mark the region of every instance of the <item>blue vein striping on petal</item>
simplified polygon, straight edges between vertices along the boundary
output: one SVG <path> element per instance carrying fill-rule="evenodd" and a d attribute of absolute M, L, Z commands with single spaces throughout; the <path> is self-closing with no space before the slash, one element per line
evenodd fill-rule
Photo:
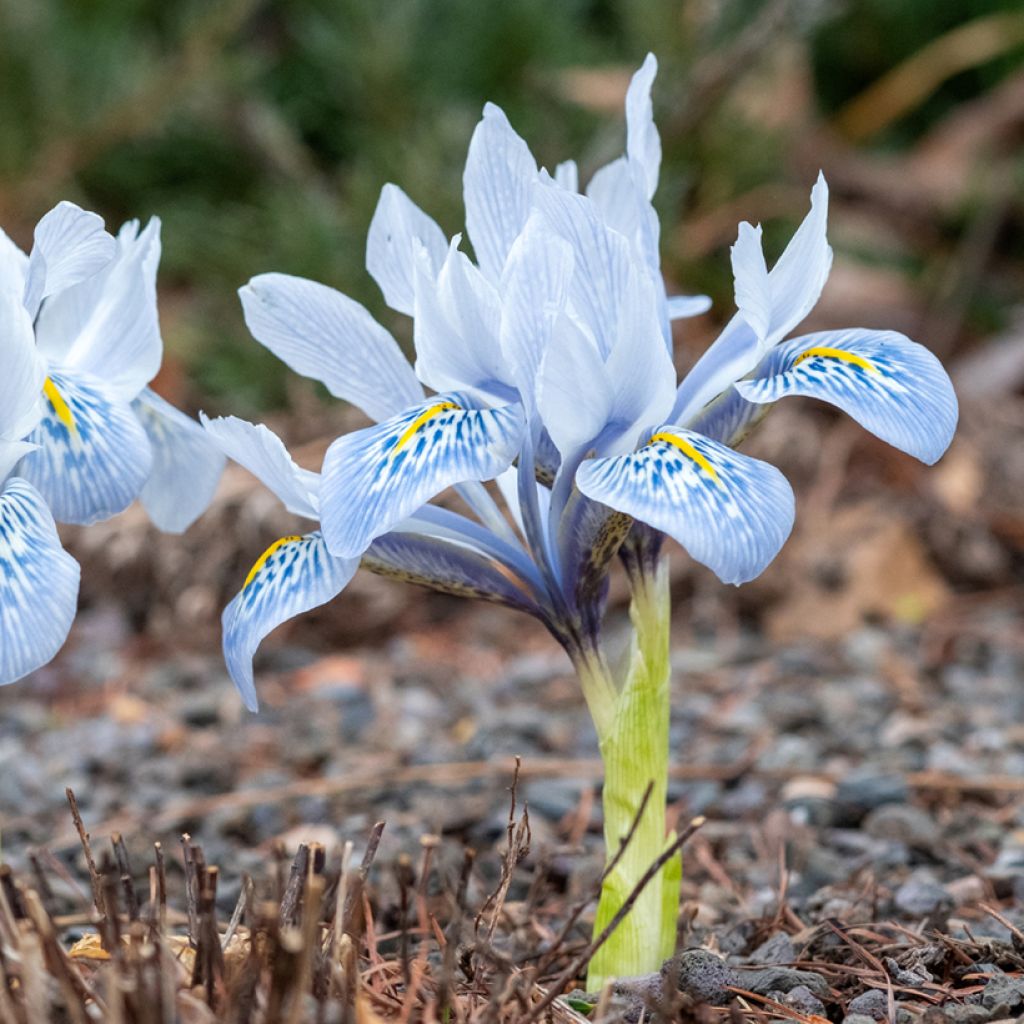
<path fill-rule="evenodd" d="M 818 333 L 790 340 L 777 348 L 758 369 L 755 379 L 738 383 L 737 389 L 748 401 L 767 404 L 789 395 L 801 395 L 826 401 L 845 411 L 876 436 L 929 464 L 937 461 L 951 441 L 957 421 L 957 400 L 947 374 L 931 351 L 896 332 L 854 329 Z"/>
<path fill-rule="evenodd" d="M 325 457 L 321 491 L 321 509 L 324 534 L 334 554 L 345 557 L 360 555 L 374 538 L 383 534 L 449 486 L 469 481 L 491 479 L 508 467 L 518 450 L 524 425 L 521 407 L 472 408 L 460 395 L 440 395 L 378 425 L 343 436 L 333 443 Z"/>
<path fill-rule="evenodd" d="M 581 492 L 674 537 L 696 560 L 712 568 L 725 583 L 742 583 L 759 575 L 779 550 L 790 532 L 794 514 L 793 494 L 783 475 L 775 467 L 735 452 L 720 443 L 680 427 L 667 424 L 653 433 L 652 441 L 634 453 L 614 458 L 594 459 L 584 462 L 576 477 Z"/>
<path fill-rule="evenodd" d="M 240 592 L 225 609 L 222 620 L 224 652 L 229 671 L 248 708 L 255 711 L 257 704 L 253 675 L 252 658 L 262 639 L 277 626 L 295 616 L 325 603 L 334 597 L 347 585 L 358 565 L 358 560 L 334 558 L 329 553 L 318 531 L 301 536 L 288 536 L 275 541 L 260 557 L 250 571 Z"/>
<path fill-rule="evenodd" d="M 38 492 L 23 480 L 15 478 L 8 482 L 0 497 L 0 685 L 13 682 L 49 661 L 63 644 L 75 616 L 79 579 L 79 567 L 76 561 L 62 549 L 51 514 Z"/>
<path fill-rule="evenodd" d="M 28 440 L 40 447 L 23 458 L 18 474 L 31 481 L 47 501 L 57 521 L 87 525 L 120 512 L 137 497 L 151 471 L 152 451 L 144 429 L 128 404 L 108 396 L 99 381 L 86 374 L 52 371 L 44 388 L 44 416 Z"/>

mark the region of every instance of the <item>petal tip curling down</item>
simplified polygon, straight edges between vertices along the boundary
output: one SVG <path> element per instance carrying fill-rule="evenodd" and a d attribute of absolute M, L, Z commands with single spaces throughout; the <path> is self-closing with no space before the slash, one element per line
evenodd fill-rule
<path fill-rule="evenodd" d="M 15 478 L 10 481 L 0 494 L 0 614 L 0 685 L 12 683 L 50 661 L 64 643 L 76 613 L 80 570 L 78 564 L 61 546 L 52 515 L 41 495 L 25 480 Z"/>
<path fill-rule="evenodd" d="M 792 394 L 818 398 L 840 408 L 877 437 L 931 466 L 942 456 L 953 439 L 958 419 L 958 404 L 951 381 L 933 352 L 897 332 L 857 329 L 822 332 L 793 339 L 771 353 L 754 379 L 737 384 L 737 389 L 746 400 L 764 405 Z"/>
<path fill-rule="evenodd" d="M 709 567 L 724 582 L 738 585 L 756 578 L 774 558 L 791 532 L 795 512 L 793 493 L 784 476 L 773 466 L 738 453 L 695 432 L 669 424 L 656 430 L 647 444 L 629 455 L 585 461 L 576 475 L 577 484 L 584 494 L 673 537 L 695 560 Z"/>
<path fill-rule="evenodd" d="M 358 568 L 358 560 L 337 559 L 329 554 L 319 531 L 301 536 L 288 536 L 275 541 L 255 563 L 240 591 L 225 609 L 222 616 L 223 650 L 229 672 L 247 708 L 254 712 L 259 709 L 254 682 L 253 658 L 261 641 L 275 628 L 291 618 L 326 603 L 342 591 Z"/>

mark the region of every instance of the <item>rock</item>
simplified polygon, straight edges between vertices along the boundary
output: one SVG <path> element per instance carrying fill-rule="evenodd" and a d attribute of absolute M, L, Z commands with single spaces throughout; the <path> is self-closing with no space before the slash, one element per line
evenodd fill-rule
<path fill-rule="evenodd" d="M 847 1007 L 847 1015 L 846 1020 L 848 1024 L 852 1016 L 863 1016 L 876 1021 L 885 1020 L 888 1016 L 888 994 L 882 990 L 871 989 L 851 999 Z"/>
<path fill-rule="evenodd" d="M 662 966 L 662 975 L 674 975 L 678 989 L 687 994 L 697 1002 L 721 1006 L 731 1001 L 733 995 L 728 991 L 729 986 L 739 986 L 737 975 L 720 956 L 704 949 L 690 949 L 682 952 Z"/>
<path fill-rule="evenodd" d="M 876 1018 L 863 1014 L 849 1014 L 843 1018 L 843 1024 L 875 1024 Z"/>
<path fill-rule="evenodd" d="M 789 1007 L 802 1014 L 826 1017 L 826 1005 L 804 985 L 798 985 L 788 992 L 776 991 L 768 993 L 768 997 Z"/>
<path fill-rule="evenodd" d="M 904 804 L 885 804 L 868 813 L 863 825 L 864 830 L 874 838 L 901 842 L 910 847 L 929 850 L 934 848 L 941 840 L 940 830 L 934 821 L 925 811 L 912 805 Z"/>
<path fill-rule="evenodd" d="M 909 789 L 904 776 L 864 773 L 850 775 L 839 782 L 836 793 L 836 800 L 855 819 L 851 824 L 858 822 L 869 812 L 887 804 L 904 804 L 909 797 Z"/>
<path fill-rule="evenodd" d="M 755 965 L 772 965 L 792 963 L 796 958 L 795 950 L 790 936 L 784 932 L 778 932 L 771 936 L 759 946 L 746 958 L 746 962 Z"/>
<path fill-rule="evenodd" d="M 986 985 L 981 995 L 981 1006 L 990 1011 L 1011 1011 L 1018 1010 L 1024 1003 L 1024 978 L 1007 976 L 1000 974 L 990 979 Z"/>
<path fill-rule="evenodd" d="M 745 969 L 738 972 L 739 986 L 760 995 L 766 995 L 773 990 L 787 993 L 800 986 L 804 987 L 820 998 L 827 998 L 830 994 L 828 985 L 823 977 L 813 972 L 780 966 L 772 966 L 759 969 Z"/>
<path fill-rule="evenodd" d="M 991 1013 L 981 1005 L 960 1004 L 943 1006 L 940 1010 L 935 1007 L 936 1019 L 951 1024 L 983 1024 L 991 1019 Z"/>
<path fill-rule="evenodd" d="M 894 897 L 895 906 L 902 913 L 912 918 L 936 917 L 951 910 L 953 906 L 953 899 L 946 890 L 935 881 L 931 875 L 914 874 L 896 890 Z"/>

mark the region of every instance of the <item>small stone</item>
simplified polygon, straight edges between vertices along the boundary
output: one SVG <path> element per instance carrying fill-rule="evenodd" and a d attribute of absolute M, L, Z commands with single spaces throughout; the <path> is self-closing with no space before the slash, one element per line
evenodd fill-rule
<path fill-rule="evenodd" d="M 849 1014 L 843 1018 L 843 1024 L 875 1024 L 876 1018 L 863 1014 L 854 1013 L 856 1014 Z"/>
<path fill-rule="evenodd" d="M 888 993 L 877 989 L 871 989 L 851 999 L 847 1008 L 847 1023 L 852 1016 L 861 1015 L 874 1020 L 885 1020 L 888 1015 Z"/>
<path fill-rule="evenodd" d="M 948 892 L 929 875 L 918 874 L 913 875 L 897 889 L 894 898 L 895 907 L 902 913 L 913 918 L 931 917 L 952 910 L 953 901 Z"/>
<path fill-rule="evenodd" d="M 990 1020 L 991 1016 L 990 1012 L 981 1005 L 959 1004 L 943 1006 L 939 1012 L 948 1024 L 981 1024 Z"/>
<path fill-rule="evenodd" d="M 739 971 L 740 987 L 759 995 L 766 995 L 773 990 L 787 993 L 800 986 L 805 987 L 819 998 L 827 998 L 829 994 L 829 986 L 823 977 L 813 972 L 780 966 L 772 966 L 754 970 L 746 969 Z"/>
<path fill-rule="evenodd" d="M 981 1000 L 981 1005 L 990 1011 L 998 1009 L 1009 1011 L 1015 1010 L 1024 1005 L 1024 978 L 999 975 L 989 980 L 982 993 Z"/>
<path fill-rule="evenodd" d="M 874 774 L 863 773 L 848 776 L 838 783 L 836 801 L 847 808 L 859 820 L 868 812 L 887 804 L 904 804 L 909 796 L 909 788 L 904 777 L 896 775 Z"/>
<path fill-rule="evenodd" d="M 947 882 L 944 888 L 954 902 L 955 907 L 978 902 L 985 898 L 986 892 L 984 881 L 978 875 L 969 875 Z"/>
<path fill-rule="evenodd" d="M 769 993 L 768 997 L 789 1007 L 802 1014 L 826 1017 L 826 1005 L 804 985 L 798 985 L 786 993 L 779 991 Z"/>
<path fill-rule="evenodd" d="M 745 960 L 752 965 L 772 965 L 792 963 L 796 958 L 795 950 L 790 936 L 784 932 L 776 932 L 754 950 Z"/>
<path fill-rule="evenodd" d="M 926 812 L 915 806 L 906 804 L 885 804 L 870 812 L 864 822 L 863 829 L 874 838 L 901 842 L 910 847 L 922 849 L 932 849 L 940 842 L 941 836 L 939 828 L 934 821 Z"/>
<path fill-rule="evenodd" d="M 697 1002 L 721 1006 L 726 1004 L 733 998 L 728 988 L 738 986 L 737 975 L 720 956 L 704 949 L 690 949 L 667 961 L 662 967 L 662 975 L 674 971 L 678 989 L 687 994 Z"/>

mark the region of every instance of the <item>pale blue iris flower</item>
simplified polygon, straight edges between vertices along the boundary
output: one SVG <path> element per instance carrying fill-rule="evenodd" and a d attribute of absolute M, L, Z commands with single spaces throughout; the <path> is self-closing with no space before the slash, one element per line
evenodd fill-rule
<path fill-rule="evenodd" d="M 159 368 L 163 349 L 157 320 L 155 278 L 160 253 L 159 222 L 153 219 L 141 232 L 137 222 L 126 223 L 116 238 L 105 231 L 101 218 L 65 201 L 44 216 L 36 227 L 31 255 L 25 255 L 0 231 L 0 346 L 4 367 L 0 396 L 0 684 L 11 683 L 51 659 L 65 639 L 76 612 L 79 566 L 60 546 L 54 522 L 89 524 L 116 514 L 138 498 L 159 528 L 180 533 L 207 507 L 225 460 L 198 425 L 146 387 Z"/>
<path fill-rule="evenodd" d="M 758 229 L 744 223 L 732 252 L 738 313 L 680 384 L 672 364 L 670 320 L 706 310 L 704 297 L 666 297 L 658 259 L 658 222 L 652 204 L 662 153 L 649 99 L 657 62 L 649 55 L 627 92 L 627 153 L 596 173 L 582 195 L 574 163 L 543 172 L 500 109 L 489 104 L 470 144 L 464 179 L 466 224 L 476 263 L 396 186 L 385 186 L 368 234 L 367 265 L 391 308 L 414 317 L 415 367 L 408 365 L 394 339 L 358 304 L 324 285 L 279 274 L 260 275 L 240 291 L 252 335 L 299 373 L 323 382 L 331 393 L 360 407 L 377 424 L 341 437 L 328 448 L 321 477 L 297 469 L 273 434 L 235 419 L 206 424 L 224 451 L 256 472 L 294 511 L 321 524 L 314 533 L 275 542 L 224 614 L 226 660 L 248 706 L 255 707 L 251 659 L 260 639 L 279 623 L 340 593 L 359 565 L 450 592 L 478 596 L 528 611 L 546 624 L 578 665 L 597 655 L 608 572 L 616 554 L 638 566 L 669 536 L 726 582 L 739 584 L 759 575 L 782 547 L 795 517 L 792 490 L 778 469 L 731 449 L 773 401 L 796 393 L 837 404 L 881 438 L 930 463 L 949 445 L 957 419 L 956 400 L 945 372 L 926 349 L 893 332 L 845 330 L 784 340 L 811 310 L 824 286 L 832 256 L 825 235 L 828 190 L 822 178 L 813 189 L 811 211 L 770 273 L 766 268 Z M 430 503 L 453 486 L 467 507 L 464 515 Z"/>

